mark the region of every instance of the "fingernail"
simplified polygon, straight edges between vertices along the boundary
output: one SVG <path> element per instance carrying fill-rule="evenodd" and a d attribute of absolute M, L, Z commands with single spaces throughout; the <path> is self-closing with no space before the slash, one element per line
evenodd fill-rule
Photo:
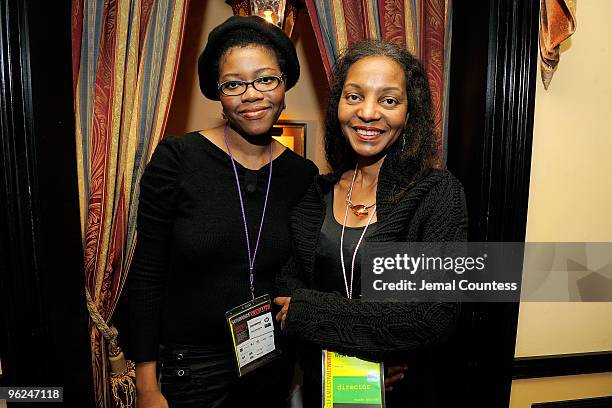
<path fill-rule="evenodd" d="M 400 379 L 403 379 L 404 378 L 404 374 L 402 373 L 400 373 L 399 376 Z"/>

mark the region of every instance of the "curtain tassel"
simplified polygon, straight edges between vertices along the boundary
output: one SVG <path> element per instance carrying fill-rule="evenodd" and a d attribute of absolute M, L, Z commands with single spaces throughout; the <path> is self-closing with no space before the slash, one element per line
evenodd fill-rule
<path fill-rule="evenodd" d="M 123 352 L 117 346 L 118 352 L 115 356 L 109 344 L 111 375 L 111 388 L 113 397 L 117 408 L 135 408 L 135 397 L 136 393 L 135 380 L 135 365 L 131 360 L 126 360 Z"/>
<path fill-rule="evenodd" d="M 92 320 L 102 335 L 108 342 L 109 360 L 111 372 L 110 382 L 112 394 L 117 408 L 135 408 L 136 404 L 135 365 L 131 360 L 126 360 L 123 352 L 117 342 L 118 332 L 116 328 L 107 324 L 98 311 L 86 287 L 86 302 L 89 313 Z"/>

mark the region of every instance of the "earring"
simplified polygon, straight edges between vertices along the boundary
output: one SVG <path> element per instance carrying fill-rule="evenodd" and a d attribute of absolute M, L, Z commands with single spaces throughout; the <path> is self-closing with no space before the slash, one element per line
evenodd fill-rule
<path fill-rule="evenodd" d="M 404 153 L 406 141 L 406 128 L 410 114 L 408 111 L 406 115 L 406 120 L 404 130 L 402 133 L 402 153 Z"/>

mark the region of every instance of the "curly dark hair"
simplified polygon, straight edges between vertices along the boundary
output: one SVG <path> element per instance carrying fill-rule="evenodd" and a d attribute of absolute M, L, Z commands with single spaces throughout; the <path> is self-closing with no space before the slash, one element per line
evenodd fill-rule
<path fill-rule="evenodd" d="M 352 65 L 363 58 L 371 56 L 384 56 L 395 61 L 403 68 L 405 75 L 409 119 L 401 137 L 390 147 L 381 170 L 392 171 L 400 190 L 394 192 L 400 194 L 429 172 L 434 167 L 437 155 L 437 148 L 434 131 L 431 95 L 427 76 L 420 62 L 407 50 L 395 44 L 379 40 L 365 40 L 352 45 L 338 59 L 333 72 L 333 78 L 326 116 L 326 127 L 324 139 L 326 157 L 333 171 L 338 175 L 356 166 L 356 156 L 349 143 L 342 133 L 338 119 L 338 107 L 347 73 Z"/>

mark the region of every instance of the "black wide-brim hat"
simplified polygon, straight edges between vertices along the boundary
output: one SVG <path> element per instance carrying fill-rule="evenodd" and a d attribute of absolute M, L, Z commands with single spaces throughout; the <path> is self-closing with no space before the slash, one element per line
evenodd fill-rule
<path fill-rule="evenodd" d="M 299 63 L 294 45 L 285 33 L 278 27 L 257 16 L 232 16 L 211 31 L 206 45 L 198 60 L 198 72 L 200 88 L 203 94 L 208 98 L 212 100 L 219 100 L 219 96 L 217 83 L 218 79 L 214 70 L 215 60 L 217 51 L 232 31 L 246 28 L 254 30 L 269 40 L 286 63 L 284 68 L 286 90 L 288 90 L 296 84 L 300 74 L 300 68 Z"/>

